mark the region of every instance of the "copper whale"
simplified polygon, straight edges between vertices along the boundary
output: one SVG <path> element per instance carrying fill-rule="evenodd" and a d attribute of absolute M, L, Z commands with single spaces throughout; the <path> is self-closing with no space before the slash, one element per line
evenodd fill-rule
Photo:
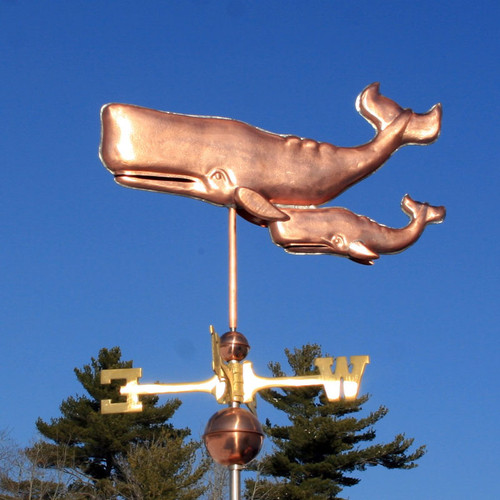
<path fill-rule="evenodd" d="M 283 247 L 287 252 L 302 254 L 328 254 L 344 256 L 360 263 L 369 265 L 382 254 L 390 254 L 402 251 L 417 241 L 427 225 L 431 223 L 439 223 L 444 220 L 446 213 L 445 207 L 416 202 L 406 195 L 401 202 L 402 209 L 411 219 L 406 227 L 398 229 L 382 225 L 364 216 L 357 215 L 344 208 L 332 207 L 309 209 L 282 209 L 289 216 L 289 220 L 272 222 L 268 226 L 274 243 Z"/>
<path fill-rule="evenodd" d="M 355 147 L 338 147 L 328 143 L 293 136 L 271 133 L 243 122 L 225 118 L 193 116 L 158 111 L 125 104 L 107 104 L 101 110 L 102 132 L 100 150 L 100 158 L 119 184 L 129 187 L 182 195 L 224 206 L 236 207 L 239 214 L 254 223 L 265 226 L 271 222 L 288 220 L 288 216 L 283 206 L 307 206 L 324 204 L 378 169 L 400 147 L 406 144 L 429 144 L 439 137 L 441 121 L 441 105 L 437 105 L 425 114 L 414 113 L 380 94 L 379 85 L 375 83 L 367 87 L 358 97 L 356 105 L 359 113 L 376 128 L 376 136 L 366 144 Z"/>

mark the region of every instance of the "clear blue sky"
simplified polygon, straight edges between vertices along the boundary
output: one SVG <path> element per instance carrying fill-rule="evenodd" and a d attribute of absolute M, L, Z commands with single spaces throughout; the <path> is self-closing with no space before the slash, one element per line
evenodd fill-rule
<path fill-rule="evenodd" d="M 389 440 L 401 430 L 429 448 L 418 470 L 387 471 L 377 468 L 362 474 L 361 484 L 344 492 L 353 500 L 374 499 L 449 500 L 496 497 L 498 477 L 498 249 L 500 242 L 497 218 L 498 168 L 499 7 L 497 2 L 313 1 L 309 2 L 191 1 L 0 1 L 0 163 L 1 167 L 0 324 L 0 429 L 9 429 L 16 441 L 27 444 L 35 435 L 35 419 L 56 417 L 61 400 L 81 391 L 72 370 L 88 362 L 103 347 L 121 346 L 124 358 L 143 368 L 144 381 L 186 381 L 210 378 L 209 324 L 222 333 L 227 330 L 226 209 L 183 198 L 118 187 L 98 159 L 100 106 L 108 102 L 123 102 L 182 113 L 233 117 L 274 132 L 290 133 L 349 147 L 369 140 L 374 131 L 353 107 L 358 93 L 371 82 L 380 81 L 382 93 L 420 113 L 442 101 L 444 112 L 441 138 L 431 147 L 404 147 L 378 172 L 333 202 L 391 226 L 407 224 L 398 204 L 405 193 L 448 209 L 445 224 L 428 227 L 419 242 L 401 255 L 383 257 L 370 269 L 338 257 L 292 256 L 271 244 L 267 231 L 240 220 L 238 227 L 240 281 L 239 326 L 252 345 L 250 356 L 258 373 L 266 375 L 268 360 L 284 361 L 283 349 L 315 341 L 332 355 L 370 354 L 361 392 L 372 394 L 367 411 L 386 404 L 391 412 L 377 427 L 379 439 Z M 190 425 L 196 438 L 218 406 L 210 396 L 189 395 L 178 413 L 177 425 Z M 260 405 L 260 418 L 271 416 L 270 409 Z"/>

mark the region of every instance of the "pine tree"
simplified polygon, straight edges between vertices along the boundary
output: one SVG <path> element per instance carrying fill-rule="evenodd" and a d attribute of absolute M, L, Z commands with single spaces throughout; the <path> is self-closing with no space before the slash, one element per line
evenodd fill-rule
<path fill-rule="evenodd" d="M 417 466 L 416 461 L 425 454 L 425 445 L 409 452 L 414 440 L 405 438 L 404 434 L 399 434 L 389 443 L 362 447 L 363 443 L 373 441 L 376 436 L 373 426 L 388 413 L 388 409 L 382 406 L 362 419 L 351 415 L 360 412 L 369 397 L 364 396 L 352 401 L 329 402 L 320 387 L 300 388 L 262 391 L 261 396 L 268 402 L 287 415 L 291 425 L 274 425 L 267 419 L 264 429 L 274 444 L 274 451 L 252 466 L 258 473 L 257 480 L 246 480 L 245 498 L 255 500 L 303 500 L 312 498 L 325 500 L 336 499 L 343 488 L 357 484 L 361 479 L 350 475 L 356 471 L 364 471 L 368 467 L 380 465 L 389 469 L 410 469 Z M 319 345 L 312 344 L 293 351 L 284 350 L 294 375 L 309 375 L 318 372 L 312 361 L 322 355 Z M 273 376 L 285 376 L 279 363 L 269 363 Z"/>
<path fill-rule="evenodd" d="M 158 396 L 142 397 L 143 411 L 138 413 L 104 415 L 100 413 L 100 401 L 104 399 L 120 400 L 119 389 L 120 381 L 115 381 L 108 385 L 100 385 L 100 373 L 102 369 L 132 368 L 132 361 L 122 361 L 120 348 L 116 347 L 111 349 L 101 349 L 97 358 L 81 369 L 75 368 L 76 376 L 88 395 L 69 397 L 60 405 L 61 417 L 53 418 L 48 423 L 38 418 L 36 425 L 39 431 L 46 439 L 37 442 L 33 448 L 45 458 L 44 467 L 62 468 L 75 478 L 70 488 L 74 493 L 88 493 L 88 498 L 100 498 L 107 499 L 118 498 L 121 492 L 128 491 L 126 498 L 142 499 L 155 498 L 147 493 L 147 486 L 136 479 L 138 466 L 135 471 L 130 460 L 139 454 L 155 451 L 157 455 L 160 451 L 171 460 L 167 468 L 178 478 L 177 489 L 169 498 L 191 500 L 193 490 L 198 495 L 204 490 L 199 484 L 207 466 L 203 461 L 195 471 L 194 464 L 201 443 L 191 441 L 186 444 L 185 440 L 190 434 L 189 429 L 175 429 L 169 421 L 181 404 L 177 398 L 158 406 Z M 156 480 L 168 481 L 170 479 L 157 476 Z M 134 488 L 129 487 L 133 479 Z"/>

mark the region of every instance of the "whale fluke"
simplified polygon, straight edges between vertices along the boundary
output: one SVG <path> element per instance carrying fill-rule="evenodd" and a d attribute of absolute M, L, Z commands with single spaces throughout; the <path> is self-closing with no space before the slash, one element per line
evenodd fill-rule
<path fill-rule="evenodd" d="M 383 130 L 399 116 L 405 110 L 394 101 L 380 94 L 380 85 L 377 81 L 365 88 L 358 97 L 356 103 L 356 107 L 359 113 L 375 127 L 377 131 Z M 402 139 L 404 144 L 416 144 L 423 145 L 433 143 L 438 137 L 440 132 L 442 113 L 442 108 L 441 104 L 436 104 L 426 113 L 420 114 L 412 111 L 412 116 L 406 128 Z"/>
<path fill-rule="evenodd" d="M 443 206 L 433 206 L 426 203 L 421 203 L 414 200 L 407 194 L 403 198 L 401 204 L 402 210 L 413 220 L 417 220 L 423 216 L 426 224 L 434 223 L 435 224 L 443 222 L 446 215 L 446 208 Z"/>

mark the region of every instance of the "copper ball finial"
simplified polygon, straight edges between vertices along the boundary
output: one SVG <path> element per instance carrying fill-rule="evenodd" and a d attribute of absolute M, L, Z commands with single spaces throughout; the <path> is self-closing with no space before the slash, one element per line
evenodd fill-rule
<path fill-rule="evenodd" d="M 219 350 L 222 359 L 227 362 L 232 361 L 240 361 L 247 357 L 250 347 L 250 346 L 245 336 L 237 331 L 230 331 L 223 334 L 220 338 Z"/>
<path fill-rule="evenodd" d="M 208 452 L 213 459 L 220 464 L 225 466 L 234 465 L 245 465 L 255 458 L 258 454 L 263 444 L 264 434 L 261 425 L 256 417 L 249 411 L 239 407 L 230 407 L 221 410 L 214 414 L 207 423 L 203 437 L 204 442 Z"/>

